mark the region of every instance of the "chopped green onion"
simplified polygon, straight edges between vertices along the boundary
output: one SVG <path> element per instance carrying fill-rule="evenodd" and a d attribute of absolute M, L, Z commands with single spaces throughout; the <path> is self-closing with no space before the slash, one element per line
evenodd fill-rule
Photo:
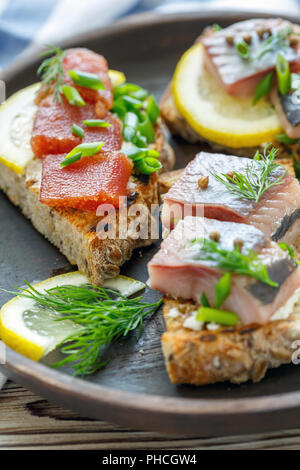
<path fill-rule="evenodd" d="M 273 71 L 272 71 L 263 78 L 258 84 L 256 88 L 253 100 L 253 105 L 255 105 L 259 100 L 270 92 L 272 88 L 273 82 Z"/>
<path fill-rule="evenodd" d="M 124 83 L 126 84 L 122 84 L 114 88 L 114 98 L 116 99 L 120 97 L 120 96 L 129 95 L 130 95 L 137 92 L 141 90 L 146 91 L 137 85 L 132 83 Z"/>
<path fill-rule="evenodd" d="M 138 118 L 136 114 L 132 112 L 127 112 L 124 117 L 123 122 L 124 122 L 123 131 L 123 136 L 126 141 L 131 142 L 135 139 L 136 134 L 138 126 Z"/>
<path fill-rule="evenodd" d="M 92 156 L 96 154 L 100 151 L 104 144 L 104 142 L 95 142 L 91 143 L 84 143 L 80 144 L 74 148 L 67 154 L 65 158 L 69 158 L 78 153 L 80 151 L 83 157 L 88 156 Z"/>
<path fill-rule="evenodd" d="M 243 60 L 247 60 L 249 57 L 250 53 L 250 49 L 248 44 L 243 40 L 239 41 L 240 42 L 235 43 L 235 47 L 239 55 Z"/>
<path fill-rule="evenodd" d="M 88 120 L 84 120 L 83 123 L 85 125 L 88 127 L 110 127 L 111 125 L 110 123 L 104 120 L 100 119 L 92 119 Z"/>
<path fill-rule="evenodd" d="M 295 73 L 292 73 L 291 76 L 291 89 L 294 90 L 299 90 L 300 88 L 300 75 Z"/>
<path fill-rule="evenodd" d="M 278 82 L 278 87 L 281 94 L 281 95 L 285 95 L 290 91 L 291 85 L 291 77 L 289 64 L 285 58 L 280 53 L 277 55 L 276 66 L 276 70 Z"/>
<path fill-rule="evenodd" d="M 143 103 L 141 101 L 134 98 L 128 95 L 126 95 L 122 97 L 124 103 L 128 110 L 138 110 L 142 108 L 143 107 Z"/>
<path fill-rule="evenodd" d="M 161 154 L 155 150 L 150 149 L 146 148 L 141 148 L 133 146 L 128 149 L 124 150 L 124 152 L 134 163 L 136 169 L 141 173 L 146 174 L 150 174 L 162 168 L 162 164 L 157 160 Z"/>
<path fill-rule="evenodd" d="M 151 143 L 155 141 L 155 134 L 153 126 L 151 121 L 150 120 L 148 115 L 146 114 L 144 115 L 142 115 L 142 121 L 138 124 L 138 128 L 141 134 L 146 137 L 147 141 L 147 142 Z"/>
<path fill-rule="evenodd" d="M 131 93 L 131 96 L 141 101 L 142 101 L 146 98 L 148 94 L 147 90 L 140 88 L 140 89 L 136 91 Z"/>
<path fill-rule="evenodd" d="M 113 112 L 115 113 L 121 118 L 125 115 L 127 111 L 127 107 L 126 107 L 124 102 L 122 98 L 119 98 L 115 100 L 113 106 Z"/>
<path fill-rule="evenodd" d="M 105 88 L 103 83 L 99 78 L 97 75 L 91 73 L 79 71 L 77 70 L 68 70 L 68 73 L 71 78 L 76 85 L 95 90 L 104 90 Z"/>
<path fill-rule="evenodd" d="M 156 102 L 156 101 L 153 95 L 150 95 L 148 99 L 147 104 L 146 111 L 151 121 L 152 121 L 153 125 L 155 125 L 160 114 L 160 109 Z"/>
<path fill-rule="evenodd" d="M 124 150 L 124 153 L 134 162 L 143 158 L 146 156 L 148 149 L 144 149 L 133 146 L 129 148 Z"/>
<path fill-rule="evenodd" d="M 162 168 L 160 161 L 155 158 L 151 157 L 146 157 L 137 161 L 135 164 L 136 169 L 141 173 L 144 174 L 150 174 Z"/>
<path fill-rule="evenodd" d="M 73 122 L 72 129 L 72 133 L 77 136 L 81 138 L 85 137 L 84 136 L 84 131 L 81 127 L 74 123 Z"/>
<path fill-rule="evenodd" d="M 222 30 L 222 27 L 218 24 L 213 24 L 212 27 L 213 32 L 217 32 Z"/>
<path fill-rule="evenodd" d="M 285 134 L 280 134 L 276 136 L 276 140 L 281 143 L 291 145 L 289 144 L 294 144 L 299 142 L 299 139 L 291 138 L 289 137 Z"/>
<path fill-rule="evenodd" d="M 135 145 L 142 148 L 147 147 L 147 138 L 145 136 L 141 135 L 140 131 L 137 131 L 135 138 Z"/>
<path fill-rule="evenodd" d="M 222 277 L 217 283 L 215 287 L 215 304 L 217 309 L 219 309 L 226 299 L 230 294 L 231 290 L 231 276 L 229 272 L 227 272 Z"/>
<path fill-rule="evenodd" d="M 65 158 L 61 161 L 60 166 L 62 168 L 66 167 L 67 166 L 80 160 L 82 156 L 82 154 L 83 153 L 79 152 L 71 156 Z"/>
<path fill-rule="evenodd" d="M 85 106 L 86 103 L 85 102 L 82 98 L 77 89 L 71 86 L 67 85 L 63 85 L 61 88 L 62 91 L 64 95 L 70 104 L 76 106 Z"/>
<path fill-rule="evenodd" d="M 279 242 L 278 245 L 283 251 L 288 251 L 289 255 L 293 260 L 294 257 L 294 252 L 293 248 L 289 245 L 283 242 Z"/>
<path fill-rule="evenodd" d="M 127 126 L 131 127 L 135 129 L 137 129 L 138 125 L 138 118 L 136 114 L 132 112 L 127 112 L 125 116 L 124 117 L 124 125 Z"/>
<path fill-rule="evenodd" d="M 233 326 L 237 324 L 238 322 L 238 317 L 236 314 L 229 312 L 212 308 L 204 307 L 200 307 L 197 314 L 196 319 L 201 322 L 212 322 L 223 325 Z"/>
<path fill-rule="evenodd" d="M 207 297 L 205 293 L 203 291 L 201 298 L 201 305 L 204 307 L 210 307 L 210 305 Z"/>

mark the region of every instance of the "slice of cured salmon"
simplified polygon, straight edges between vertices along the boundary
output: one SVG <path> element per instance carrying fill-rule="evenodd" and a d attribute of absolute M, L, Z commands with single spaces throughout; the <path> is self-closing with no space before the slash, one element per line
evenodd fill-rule
<path fill-rule="evenodd" d="M 62 64 L 65 74 L 64 79 L 64 83 L 75 87 L 78 91 L 85 102 L 95 104 L 98 117 L 104 117 L 108 111 L 113 107 L 113 93 L 111 81 L 108 72 L 108 64 L 104 57 L 86 48 L 73 48 L 67 50 Z M 104 86 L 104 90 L 96 90 L 89 88 L 75 85 L 68 73 L 69 70 L 91 73 L 95 75 L 100 79 Z M 37 97 L 37 104 L 40 104 L 40 100 L 43 96 L 44 90 L 42 88 Z"/>
<path fill-rule="evenodd" d="M 105 116 L 105 120 L 111 124 L 110 127 L 87 127 L 82 124 L 83 120 L 96 118 L 94 105 L 90 103 L 82 107 L 72 106 L 63 98 L 62 103 L 56 103 L 52 97 L 48 97 L 38 109 L 35 118 L 33 127 L 31 143 L 33 151 L 36 157 L 43 158 L 43 155 L 67 153 L 82 142 L 87 142 L 104 141 L 103 151 L 116 151 L 120 149 L 122 144 L 122 132 L 121 123 L 118 118 L 109 113 Z M 85 134 L 83 140 L 72 133 L 72 124 L 76 124 L 84 128 Z"/>
<path fill-rule="evenodd" d="M 49 205 L 53 207 L 69 207 L 89 211 L 96 210 L 100 204 L 110 204 L 117 208 L 120 202 L 119 197 L 127 195 L 127 186 L 132 170 L 132 162 L 127 156 L 119 152 L 115 152 L 109 156 L 105 155 L 99 155 L 92 157 L 84 157 L 79 161 L 64 168 L 59 167 L 61 162 L 66 154 L 49 155 L 43 160 L 42 179 L 40 197 L 41 202 Z"/>

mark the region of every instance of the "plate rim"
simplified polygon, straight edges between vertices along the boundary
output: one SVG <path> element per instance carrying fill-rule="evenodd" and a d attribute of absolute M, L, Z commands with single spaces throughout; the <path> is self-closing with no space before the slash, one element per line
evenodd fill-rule
<path fill-rule="evenodd" d="M 201 417 L 201 424 L 207 423 L 211 426 L 212 422 L 219 425 L 219 431 L 234 433 L 232 426 L 223 422 L 229 416 L 237 418 L 239 425 L 235 433 L 249 432 L 249 423 L 242 425 L 246 417 L 254 419 L 251 427 L 255 430 L 256 417 L 263 413 L 271 418 L 279 413 L 288 412 L 291 420 L 291 426 L 296 427 L 300 422 L 300 391 L 263 395 L 256 397 L 210 399 L 171 397 L 127 391 L 93 383 L 61 372 L 41 363 L 37 363 L 17 353 L 10 348 L 5 347 L 6 364 L 1 363 L 0 353 L 0 369 L 8 376 L 35 391 L 43 390 L 43 395 L 54 401 L 50 392 L 59 393 L 60 398 L 59 403 L 63 402 L 67 406 L 71 397 L 78 404 L 70 408 L 83 410 L 83 404 L 88 402 L 90 410 L 88 415 L 125 425 L 133 425 L 143 429 L 149 429 L 172 433 L 179 431 L 178 425 L 172 432 L 168 418 L 178 418 L 186 435 L 207 435 L 207 429 L 195 431 L 195 424 Z M 104 28 L 100 31 L 96 29 L 61 42 L 61 47 L 67 47 L 72 44 L 103 37 L 114 34 L 143 28 L 147 25 L 160 24 L 176 21 L 183 22 L 196 19 L 210 21 L 215 20 L 221 15 L 225 19 L 260 17 L 266 17 L 273 16 L 267 13 L 253 11 L 249 12 L 238 9 L 229 12 L 223 8 L 214 8 L 214 12 L 208 10 L 175 14 L 152 12 L 143 13 L 130 16 Z M 29 52 L 20 56 L 16 62 L 2 71 L 1 78 L 8 81 L 12 79 L 25 68 L 36 62 L 36 55 L 43 48 L 34 44 Z M 141 412 L 153 417 L 152 421 L 145 424 L 128 419 L 128 412 Z M 260 423 L 259 429 L 282 429 L 282 423 L 279 419 L 276 427 L 273 420 L 271 425 Z M 184 425 L 187 418 L 193 420 L 192 432 Z M 116 413 L 121 412 L 120 416 L 109 418 L 111 408 Z M 293 20 L 292 16 L 284 15 L 284 17 Z M 95 413 L 91 413 L 93 407 L 97 407 Z"/>

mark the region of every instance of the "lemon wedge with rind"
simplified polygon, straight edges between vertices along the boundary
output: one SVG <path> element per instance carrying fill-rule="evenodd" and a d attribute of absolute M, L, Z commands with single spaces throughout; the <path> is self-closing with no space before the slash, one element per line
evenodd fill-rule
<path fill-rule="evenodd" d="M 6 345 L 21 354 L 33 360 L 37 361 L 53 350 L 63 341 L 80 328 L 77 324 L 68 320 L 57 321 L 58 314 L 48 309 L 44 309 L 36 304 L 32 299 L 16 296 L 5 304 L 0 311 L 0 338 Z M 80 286 L 89 283 L 86 276 L 77 271 L 50 278 L 33 286 L 38 292 L 42 293 L 49 289 L 64 285 Z M 146 285 L 141 282 L 122 275 L 116 278 L 106 281 L 102 287 L 118 291 L 125 296 L 130 296 L 143 289 Z"/>
<path fill-rule="evenodd" d="M 203 66 L 203 48 L 202 44 L 196 44 L 186 51 L 177 65 L 172 82 L 172 91 L 177 109 L 194 131 L 206 139 L 221 145 L 236 148 L 257 146 L 274 140 L 277 134 L 281 132 L 281 127 L 277 116 L 271 104 L 264 98 L 253 107 L 252 98 L 238 98 L 230 95 L 219 85 L 217 81 Z"/>
<path fill-rule="evenodd" d="M 10 97 L 0 107 L 0 162 L 18 174 L 22 174 L 25 167 L 33 157 L 30 141 L 31 137 L 34 118 L 37 108 L 35 104 L 35 100 L 36 94 L 41 84 L 36 83 L 21 90 Z"/>

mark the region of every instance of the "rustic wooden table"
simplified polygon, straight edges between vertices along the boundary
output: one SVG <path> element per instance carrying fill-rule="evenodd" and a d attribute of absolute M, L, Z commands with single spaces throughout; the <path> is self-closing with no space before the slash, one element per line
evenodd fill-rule
<path fill-rule="evenodd" d="M 78 450 L 87 449 L 100 450 L 161 449 L 181 449 L 194 450 L 210 449 L 214 450 L 221 449 L 235 450 L 240 449 L 300 449 L 300 429 L 252 435 L 197 438 L 186 438 L 182 436 L 168 436 L 157 433 L 139 431 L 124 428 L 104 422 L 81 417 L 75 413 L 52 404 L 29 391 L 9 381 L 0 393 L 0 449 L 51 449 Z"/>

